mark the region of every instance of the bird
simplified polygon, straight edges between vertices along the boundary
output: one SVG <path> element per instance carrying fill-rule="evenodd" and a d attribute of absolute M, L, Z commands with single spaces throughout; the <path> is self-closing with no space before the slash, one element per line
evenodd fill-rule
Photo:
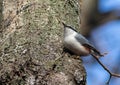
<path fill-rule="evenodd" d="M 85 37 L 81 34 L 76 31 L 75 28 L 72 27 L 67 25 L 66 24 L 62 22 L 62 23 L 64 27 L 63 41 L 65 49 L 69 50 L 71 52 L 76 55 L 81 56 L 86 56 L 91 54 L 91 55 L 100 57 L 103 56 L 105 56 L 99 52 Z"/>

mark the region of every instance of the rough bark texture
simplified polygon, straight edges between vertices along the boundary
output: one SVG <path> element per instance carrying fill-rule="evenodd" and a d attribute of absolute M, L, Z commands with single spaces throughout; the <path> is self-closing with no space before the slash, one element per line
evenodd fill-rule
<path fill-rule="evenodd" d="M 0 3 L 1 8 L 0 15 L 4 17 L 0 17 L 1 26 L 0 31 L 0 81 L 0 85 L 86 85 L 86 73 L 84 67 L 83 68 L 81 59 L 75 59 L 76 55 L 70 55 L 69 53 L 65 53 L 63 50 L 63 45 L 62 41 L 63 33 L 63 27 L 61 23 L 61 21 L 72 25 L 79 29 L 79 5 L 77 0 L 33 0 L 5 0 L 3 1 L 1 0 Z"/>

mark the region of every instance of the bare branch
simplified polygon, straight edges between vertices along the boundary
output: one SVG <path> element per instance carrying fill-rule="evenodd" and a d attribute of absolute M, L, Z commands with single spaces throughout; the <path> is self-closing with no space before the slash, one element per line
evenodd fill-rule
<path fill-rule="evenodd" d="M 98 57 L 92 54 L 91 54 L 97 61 L 104 69 L 105 70 L 110 74 L 110 76 L 107 82 L 108 85 L 109 85 L 109 83 L 111 79 L 112 76 L 120 78 L 120 74 L 113 73 L 103 64 L 101 62 L 98 58 Z"/>

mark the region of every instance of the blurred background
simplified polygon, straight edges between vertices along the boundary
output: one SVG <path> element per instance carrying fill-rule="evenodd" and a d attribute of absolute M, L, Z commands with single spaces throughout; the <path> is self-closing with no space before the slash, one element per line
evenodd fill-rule
<path fill-rule="evenodd" d="M 100 60 L 110 71 L 114 73 L 119 73 L 120 75 L 120 0 L 83 0 L 82 9 L 81 29 L 82 29 L 81 33 L 89 39 L 101 53 L 103 53 L 107 52 L 108 54 L 101 58 L 100 59 Z M 88 56 L 90 57 L 82 57 L 82 59 L 83 59 L 87 74 L 87 85 L 105 85 L 109 77 L 109 75 L 96 61 L 92 56 Z M 109 85 L 120 85 L 120 78 L 114 77 L 112 77 L 112 78 Z"/>

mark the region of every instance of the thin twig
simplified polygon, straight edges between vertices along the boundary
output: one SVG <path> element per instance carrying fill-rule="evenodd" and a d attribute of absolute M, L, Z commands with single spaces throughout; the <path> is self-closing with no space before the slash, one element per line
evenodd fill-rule
<path fill-rule="evenodd" d="M 120 74 L 113 73 L 103 64 L 101 62 L 98 58 L 98 57 L 92 54 L 91 54 L 97 61 L 104 69 L 105 70 L 110 74 L 110 76 L 107 82 L 108 85 L 109 85 L 109 83 L 111 79 L 112 76 L 117 77 L 119 77 L 120 79 Z"/>

